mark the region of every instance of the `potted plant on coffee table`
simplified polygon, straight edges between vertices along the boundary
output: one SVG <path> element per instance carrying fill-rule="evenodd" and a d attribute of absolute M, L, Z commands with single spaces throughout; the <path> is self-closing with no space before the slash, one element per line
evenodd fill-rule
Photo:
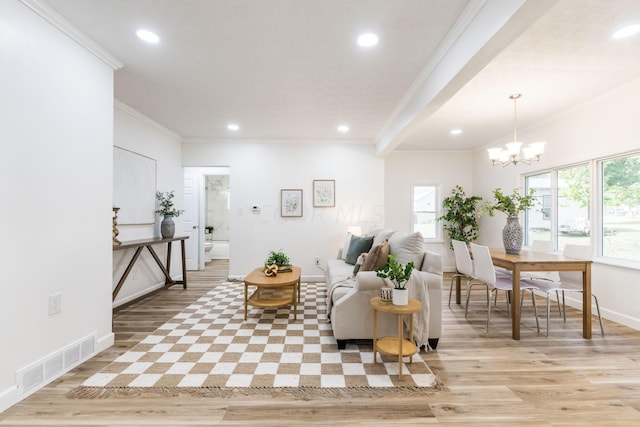
<path fill-rule="evenodd" d="M 377 277 L 391 280 L 394 286 L 393 290 L 392 299 L 394 305 L 408 305 L 408 290 L 406 287 L 408 281 L 414 268 L 414 263 L 410 262 L 405 265 L 403 265 L 397 261 L 397 254 L 390 254 L 388 263 L 383 267 L 375 269 Z"/>
<path fill-rule="evenodd" d="M 267 267 L 276 264 L 278 267 L 278 272 L 288 272 L 292 271 L 291 263 L 289 257 L 282 251 L 270 251 L 270 252 L 264 263 L 265 267 Z"/>

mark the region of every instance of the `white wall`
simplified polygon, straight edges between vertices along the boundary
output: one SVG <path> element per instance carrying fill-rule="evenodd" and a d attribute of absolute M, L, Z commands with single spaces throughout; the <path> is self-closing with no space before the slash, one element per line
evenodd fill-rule
<path fill-rule="evenodd" d="M 347 226 L 360 225 L 365 232 L 384 223 L 384 162 L 374 156 L 374 145 L 319 143 L 276 143 L 235 141 L 231 142 L 183 142 L 183 165 L 191 167 L 230 166 L 231 207 L 230 230 L 230 277 L 243 277 L 253 269 L 262 265 L 270 250 L 285 250 L 294 264 L 301 266 L 304 280 L 322 280 L 323 272 L 314 266 L 314 257 L 334 258 L 343 243 Z M 313 208 L 311 191 L 313 179 L 336 179 L 336 208 Z M 303 189 L 303 218 L 280 218 L 280 189 Z M 261 207 L 260 214 L 252 213 L 250 208 L 256 205 Z"/>
<path fill-rule="evenodd" d="M 27 395 L 29 390 L 19 389 L 16 371 L 56 355 L 62 363 L 61 351 L 71 344 L 92 335 L 96 338 L 95 349 L 99 350 L 112 344 L 111 323 L 111 228 L 113 89 L 113 69 L 81 47 L 18 0 L 0 0 L 0 79 L 3 83 L 0 99 L 0 138 L 4 151 L 0 158 L 0 213 L 3 225 L 2 273 L 0 307 L 0 412 Z M 48 315 L 49 295 L 61 293 L 61 313 Z M 50 370 L 54 377 L 63 372 Z"/>
<path fill-rule="evenodd" d="M 117 102 L 114 114 L 114 145 L 156 160 L 156 190 L 164 192 L 173 190 L 175 194 L 174 201 L 177 209 L 183 209 L 183 173 L 181 165 L 181 138 L 121 102 Z M 165 280 L 164 276 L 147 249 L 144 249 L 120 291 L 113 306 L 118 306 L 160 287 L 164 286 Z M 118 225 L 119 240 L 123 241 L 156 237 L 160 236 L 159 226 L 162 218 L 156 215 L 156 224 L 128 225 Z M 114 289 L 133 254 L 135 249 L 113 251 L 113 265 L 112 286 Z M 181 269 L 180 244 L 175 242 L 172 249 L 171 275 L 175 279 L 182 278 Z M 153 246 L 163 263 L 166 256 L 166 244 Z M 176 235 L 182 235 L 182 217 L 175 217 Z M 121 210 L 128 207 L 120 206 Z"/>
<path fill-rule="evenodd" d="M 469 152 L 428 152 L 398 151 L 390 154 L 385 160 L 385 215 L 387 228 L 406 231 L 412 231 L 412 185 L 419 184 L 438 185 L 440 193 L 440 202 L 449 195 L 451 191 L 456 185 L 460 185 L 465 191 L 468 196 L 473 195 L 473 175 L 472 171 L 473 153 Z M 442 241 L 426 243 L 427 249 L 443 254 L 443 265 L 445 269 L 453 271 L 455 264 L 453 253 L 449 248 L 449 239 L 445 234 Z"/>
<path fill-rule="evenodd" d="M 637 116 L 637 101 L 640 96 L 640 79 L 630 84 L 548 120 L 532 129 L 519 129 L 519 139 L 526 142 L 546 140 L 546 149 L 541 161 L 530 166 L 523 165 L 502 167 L 492 167 L 484 150 L 474 153 L 474 175 L 483 179 L 476 179 L 474 188 L 477 194 L 490 199 L 493 188 L 500 187 L 509 192 L 513 187 L 524 186 L 523 173 L 567 165 L 578 162 L 640 149 L 640 121 Z M 593 266 L 592 284 L 594 293 L 598 296 L 602 311 L 605 317 L 640 330 L 640 305 L 633 303 L 640 300 L 640 270 L 602 264 L 602 260 L 596 259 Z M 502 246 L 501 230 L 505 222 L 505 216 L 498 212 L 494 218 L 484 217 L 481 223 L 481 242 L 490 246 Z M 496 144 L 508 142 L 503 140 Z"/>

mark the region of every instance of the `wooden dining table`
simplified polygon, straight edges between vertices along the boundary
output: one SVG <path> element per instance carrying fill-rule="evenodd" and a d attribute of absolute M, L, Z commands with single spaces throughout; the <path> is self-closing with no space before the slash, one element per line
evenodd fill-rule
<path fill-rule="evenodd" d="M 515 341 L 520 339 L 520 321 L 521 317 L 520 296 L 520 272 L 551 271 L 573 271 L 582 272 L 583 295 L 583 338 L 588 339 L 592 338 L 591 315 L 591 267 L 592 261 L 572 258 L 557 254 L 542 253 L 524 249 L 518 255 L 507 254 L 503 248 L 491 248 L 490 252 L 494 266 L 503 268 L 512 272 L 512 294 L 511 298 L 512 316 L 512 337 Z M 460 278 L 456 277 L 456 302 L 460 305 Z"/>

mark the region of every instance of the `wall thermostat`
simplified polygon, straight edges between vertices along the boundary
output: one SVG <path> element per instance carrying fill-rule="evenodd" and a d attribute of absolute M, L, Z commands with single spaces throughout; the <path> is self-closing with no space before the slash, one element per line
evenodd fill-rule
<path fill-rule="evenodd" d="M 252 206 L 251 208 L 251 212 L 254 213 L 259 213 L 260 211 L 260 207 L 258 206 Z"/>

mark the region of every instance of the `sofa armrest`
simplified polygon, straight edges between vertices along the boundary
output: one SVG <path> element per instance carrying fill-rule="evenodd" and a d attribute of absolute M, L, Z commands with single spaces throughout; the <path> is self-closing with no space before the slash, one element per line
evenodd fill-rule
<path fill-rule="evenodd" d="M 354 290 L 358 291 L 362 291 L 377 290 L 381 288 L 386 286 L 385 280 L 377 276 L 375 271 L 365 271 L 359 272 L 356 276 L 356 280 L 354 286 Z"/>
<path fill-rule="evenodd" d="M 441 275 L 443 274 L 443 265 L 442 256 L 435 252 L 429 251 L 425 251 L 423 263 L 419 270 Z"/>

